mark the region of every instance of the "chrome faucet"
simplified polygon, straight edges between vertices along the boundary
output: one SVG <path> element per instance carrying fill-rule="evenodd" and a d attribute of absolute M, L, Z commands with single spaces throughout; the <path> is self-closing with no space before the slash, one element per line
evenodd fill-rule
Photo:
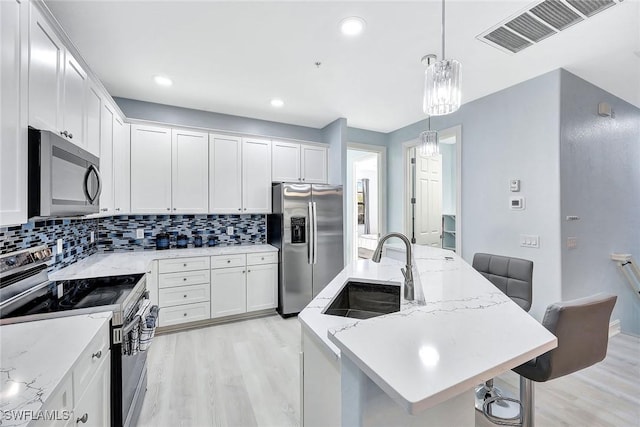
<path fill-rule="evenodd" d="M 384 244 L 389 238 L 396 237 L 400 238 L 405 243 L 406 249 L 406 263 L 405 268 L 401 268 L 401 271 L 404 277 L 404 296 L 405 300 L 414 301 L 414 284 L 412 270 L 412 259 L 411 244 L 408 238 L 403 234 L 397 232 L 393 232 L 387 234 L 380 239 L 372 257 L 372 261 L 378 263 L 380 262 L 382 255 L 382 251 Z"/>

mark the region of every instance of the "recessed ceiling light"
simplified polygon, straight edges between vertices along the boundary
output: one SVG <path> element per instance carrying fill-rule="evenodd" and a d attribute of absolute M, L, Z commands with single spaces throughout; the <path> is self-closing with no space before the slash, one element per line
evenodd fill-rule
<path fill-rule="evenodd" d="M 276 98 L 275 98 L 270 101 L 271 106 L 278 108 L 283 107 L 284 103 L 283 100 Z"/>
<path fill-rule="evenodd" d="M 344 19 L 340 22 L 340 29 L 343 34 L 349 36 L 355 36 L 360 34 L 365 29 L 366 23 L 363 18 L 358 17 L 354 16 L 352 17 L 348 17 Z"/>
<path fill-rule="evenodd" d="M 173 83 L 171 79 L 165 76 L 158 75 L 154 77 L 154 79 L 155 83 L 161 86 L 170 87 Z"/>

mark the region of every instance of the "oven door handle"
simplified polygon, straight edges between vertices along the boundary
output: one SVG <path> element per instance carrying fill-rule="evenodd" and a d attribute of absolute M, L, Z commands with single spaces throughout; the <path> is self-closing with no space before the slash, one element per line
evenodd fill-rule
<path fill-rule="evenodd" d="M 152 303 L 149 299 L 145 299 L 140 309 L 136 313 L 132 320 L 125 326 L 123 328 L 123 335 L 127 334 L 134 328 L 136 324 L 140 323 L 145 313 Z"/>

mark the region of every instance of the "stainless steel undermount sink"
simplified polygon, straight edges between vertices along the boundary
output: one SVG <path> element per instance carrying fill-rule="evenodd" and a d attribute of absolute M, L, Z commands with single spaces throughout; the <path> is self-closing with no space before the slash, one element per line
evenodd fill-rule
<path fill-rule="evenodd" d="M 323 314 L 347 317 L 359 319 L 366 319 L 400 311 L 400 295 L 401 285 L 397 285 L 377 283 L 371 283 L 355 281 L 348 281 L 336 296 L 332 302 L 325 310 Z"/>

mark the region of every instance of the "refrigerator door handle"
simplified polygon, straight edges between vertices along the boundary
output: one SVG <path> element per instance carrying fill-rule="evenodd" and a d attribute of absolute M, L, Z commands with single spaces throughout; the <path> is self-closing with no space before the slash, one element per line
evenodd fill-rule
<path fill-rule="evenodd" d="M 313 228 L 313 264 L 317 264 L 317 251 L 318 253 L 317 240 L 318 242 L 317 235 L 318 230 L 317 227 L 317 209 L 316 202 L 313 202 L 313 218 L 312 222 Z"/>
<path fill-rule="evenodd" d="M 314 212 L 312 202 L 308 202 L 309 235 L 308 252 L 308 264 L 313 264 L 314 258 L 314 252 L 313 254 L 314 249 L 315 237 L 313 225 L 314 219 Z"/>

